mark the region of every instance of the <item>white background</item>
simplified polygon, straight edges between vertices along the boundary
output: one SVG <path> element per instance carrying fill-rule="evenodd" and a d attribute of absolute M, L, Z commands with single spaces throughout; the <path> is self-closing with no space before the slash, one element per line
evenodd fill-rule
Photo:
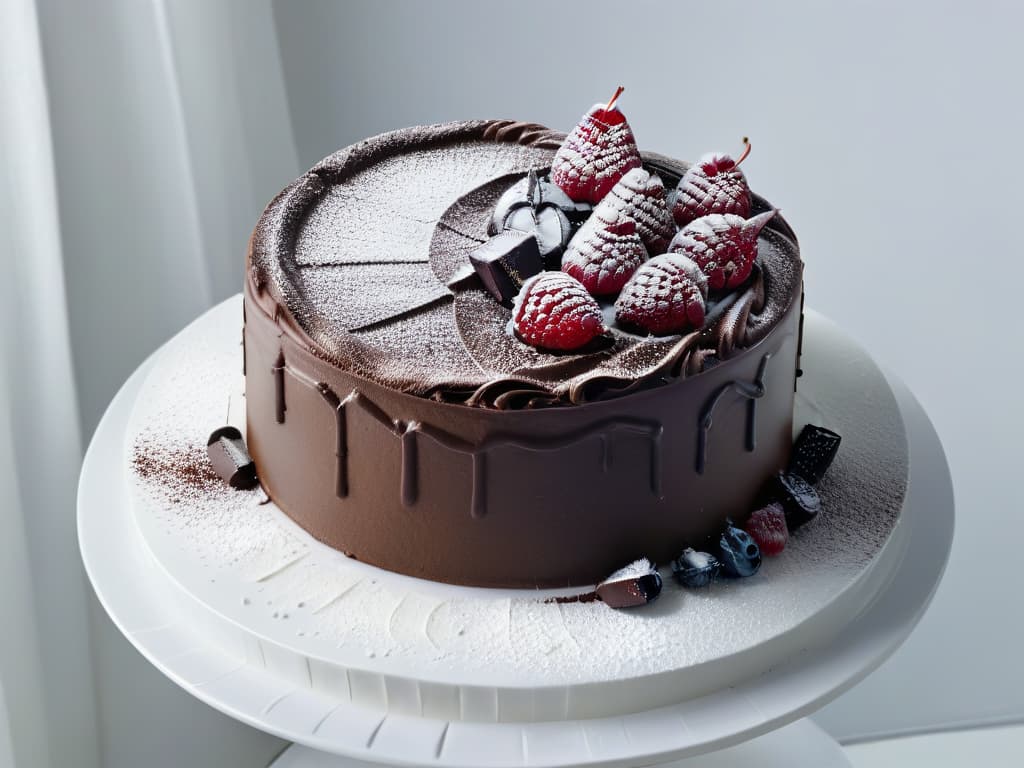
<path fill-rule="evenodd" d="M 821 714 L 820 723 L 842 738 L 1024 719 L 1023 624 L 1018 593 L 1024 500 L 1019 481 L 1024 423 L 1018 392 L 1024 379 L 1019 307 L 1024 275 L 1017 162 L 1024 129 L 1022 30 L 1024 7 L 1015 2 L 789 2 L 773 4 L 673 2 L 348 2 L 264 0 L 94 0 L 0 0 L 38 14 L 78 412 L 86 438 L 121 382 L 147 354 L 200 311 L 240 289 L 245 240 L 263 205 L 289 180 L 325 154 L 370 134 L 407 125 L 476 117 L 516 117 L 567 130 L 590 105 L 626 85 L 621 103 L 643 148 L 689 159 L 711 149 L 738 152 L 740 137 L 750 135 L 755 149 L 744 167 L 754 188 L 782 208 L 802 240 L 809 304 L 836 320 L 914 390 L 933 419 L 949 454 L 958 504 L 958 528 L 947 578 L 917 633 L 889 664 Z M 195 703 L 144 663 L 95 609 L 88 638 L 75 636 L 76 652 L 94 664 L 75 667 L 81 699 L 95 694 L 100 763 L 110 768 L 265 765 L 280 745 Z M 50 652 L 67 640 L 58 627 L 84 598 L 52 575 L 65 565 L 44 557 L 72 549 L 71 472 L 65 489 L 49 476 L 21 481 L 28 549 L 4 564 L 31 573 L 35 597 L 19 594 L 14 616 L 36 614 L 48 711 L 57 724 L 77 700 L 65 693 L 73 661 Z M 55 757 L 83 749 L 79 765 L 94 765 L 83 737 L 54 728 L 50 748 Z M 29 501 L 62 495 L 70 501 L 54 509 Z M 28 425 L 32 413 L 23 409 L 11 421 Z"/>

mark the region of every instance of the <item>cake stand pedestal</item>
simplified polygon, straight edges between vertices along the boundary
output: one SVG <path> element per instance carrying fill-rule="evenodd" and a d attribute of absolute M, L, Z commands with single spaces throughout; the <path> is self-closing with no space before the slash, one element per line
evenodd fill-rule
<path fill-rule="evenodd" d="M 736 745 L 698 756 L 662 764 L 656 768 L 737 768 L 742 765 L 757 768 L 852 768 L 840 745 L 816 724 L 804 718 L 764 735 Z M 343 757 L 293 744 L 268 768 L 371 768 L 374 764 Z"/>
<path fill-rule="evenodd" d="M 256 728 L 294 742 L 274 763 L 275 768 L 354 768 L 371 764 L 491 768 L 661 765 L 700 768 L 750 764 L 765 768 L 829 768 L 850 765 L 838 744 L 805 717 L 864 678 L 894 652 L 914 628 L 934 594 L 949 556 L 954 524 L 952 486 L 941 444 L 923 409 L 904 385 L 889 377 L 907 433 L 911 475 L 900 523 L 909 530 L 906 552 L 888 587 L 825 648 L 804 652 L 750 680 L 679 704 L 625 716 L 578 721 L 516 723 L 443 722 L 415 716 L 389 715 L 338 701 L 320 692 L 295 689 L 267 671 L 225 654 L 213 640 L 175 614 L 165 575 L 155 568 L 137 529 L 126 494 L 125 435 L 133 405 L 158 352 L 132 375 L 112 402 L 93 437 L 83 465 L 78 502 L 78 526 L 82 556 L 93 587 L 112 620 L 144 656 L 173 681 L 213 707 Z"/>

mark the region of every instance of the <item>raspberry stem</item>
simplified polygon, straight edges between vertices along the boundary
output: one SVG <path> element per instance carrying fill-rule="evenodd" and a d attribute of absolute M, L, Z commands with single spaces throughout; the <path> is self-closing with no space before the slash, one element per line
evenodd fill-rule
<path fill-rule="evenodd" d="M 605 111 L 609 111 L 612 110 L 617 100 L 624 90 L 624 86 L 619 85 L 615 92 L 605 107 Z"/>
<path fill-rule="evenodd" d="M 735 162 L 734 167 L 738 166 L 747 158 L 751 151 L 752 147 L 748 137 L 743 137 L 742 141 L 744 145 L 744 148 L 739 158 Z"/>

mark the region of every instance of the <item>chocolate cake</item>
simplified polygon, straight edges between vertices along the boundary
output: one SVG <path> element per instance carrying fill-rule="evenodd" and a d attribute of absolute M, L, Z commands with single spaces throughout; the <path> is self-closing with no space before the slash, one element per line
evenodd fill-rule
<path fill-rule="evenodd" d="M 493 243 L 495 209 L 503 195 L 534 172 L 546 176 L 566 136 L 537 125 L 508 121 L 474 121 L 405 129 L 368 139 L 328 157 L 282 191 L 263 213 L 250 242 L 245 289 L 244 361 L 248 447 L 265 491 L 287 515 L 316 538 L 352 557 L 403 574 L 463 585 L 527 588 L 594 584 L 639 557 L 663 564 L 720 531 L 726 519 L 746 519 L 767 479 L 787 466 L 792 444 L 792 413 L 799 359 L 803 268 L 794 235 L 782 216 L 770 217 L 757 238 L 757 260 L 748 278 L 709 296 L 700 326 L 655 336 L 616 320 L 609 299 L 601 299 L 607 327 L 593 343 L 562 352 L 531 346 L 513 331 L 513 311 L 487 270 L 521 242 Z M 656 154 L 641 153 L 642 167 L 672 189 L 690 166 Z M 475 268 L 471 256 L 485 246 L 498 255 Z M 752 194 L 750 217 L 774 208 Z M 550 248 L 542 263 L 552 269 Z"/>

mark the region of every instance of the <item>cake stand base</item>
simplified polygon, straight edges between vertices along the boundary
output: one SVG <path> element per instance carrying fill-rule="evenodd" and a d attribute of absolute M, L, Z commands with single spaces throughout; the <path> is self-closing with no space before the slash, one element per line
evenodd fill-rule
<path fill-rule="evenodd" d="M 655 768 L 734 768 L 745 764 L 761 768 L 852 768 L 851 764 L 839 744 L 818 726 L 808 719 L 801 719 L 758 738 L 711 753 L 663 764 Z M 314 750 L 300 745 L 292 745 L 269 768 L 371 768 L 378 765 Z"/>
<path fill-rule="evenodd" d="M 361 707 L 289 681 L 267 663 L 256 663 L 225 653 L 212 636 L 178 612 L 172 590 L 180 590 L 152 560 L 135 522 L 125 480 L 125 437 L 132 408 L 156 356 L 136 370 L 109 407 L 94 435 L 83 465 L 78 504 L 79 541 L 86 570 L 100 600 L 117 626 L 144 656 L 172 680 L 203 701 L 245 723 L 298 744 L 282 754 L 275 766 L 435 766 L 439 768 L 564 768 L 669 765 L 685 768 L 739 765 L 754 756 L 761 766 L 850 766 L 835 743 L 804 718 L 866 676 L 896 650 L 918 622 L 940 580 L 949 555 L 954 525 L 952 484 L 940 441 L 921 406 L 898 380 L 889 379 L 907 435 L 910 477 L 901 520 L 907 524 L 907 549 L 887 587 L 826 646 L 802 652 L 765 672 L 717 691 L 673 705 L 626 715 L 548 722 L 449 722 Z M 812 322 L 825 329 L 828 321 L 814 315 Z"/>

